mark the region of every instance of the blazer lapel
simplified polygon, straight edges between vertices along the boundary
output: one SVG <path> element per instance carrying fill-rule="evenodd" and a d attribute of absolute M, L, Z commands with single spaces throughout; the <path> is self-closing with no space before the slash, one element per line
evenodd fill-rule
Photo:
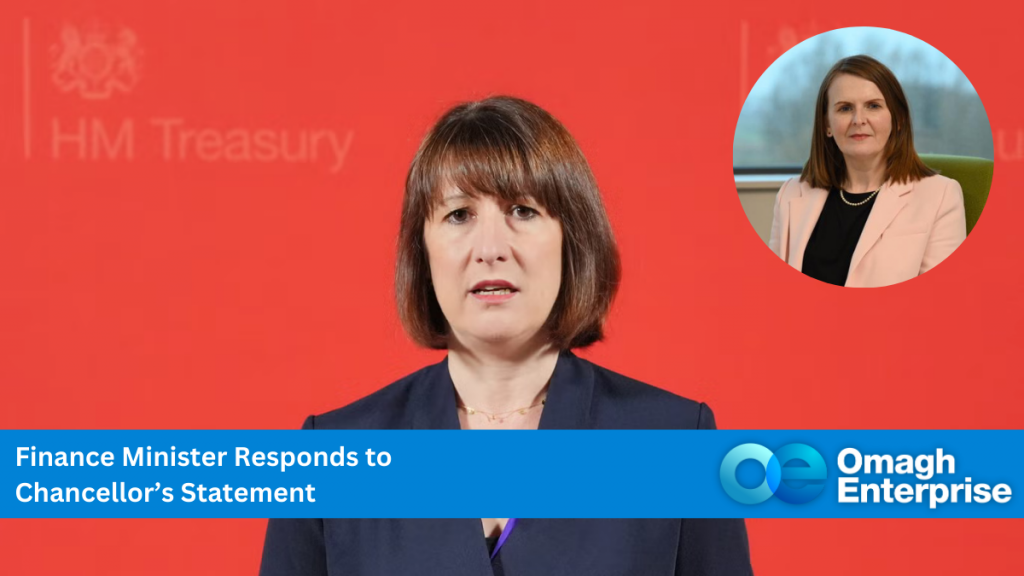
<path fill-rule="evenodd" d="M 454 386 L 451 379 L 448 367 L 448 360 L 447 355 L 442 361 L 428 368 L 424 381 L 412 387 L 409 400 L 409 406 L 413 413 L 410 428 L 417 429 L 460 429 L 461 426 L 458 417 Z"/>
<path fill-rule="evenodd" d="M 789 264 L 798 270 L 802 270 L 802 263 L 805 249 L 823 208 L 828 194 L 826 190 L 819 188 L 811 188 L 803 193 L 800 197 L 792 199 L 789 204 L 790 220 L 790 230 L 789 239 L 791 244 Z"/>
<path fill-rule="evenodd" d="M 560 353 L 550 384 L 546 401 L 539 425 L 539 429 L 586 429 L 590 427 L 590 413 L 594 387 L 593 365 L 581 360 L 570 351 L 565 351 Z"/>
<path fill-rule="evenodd" d="M 399 522 L 412 522 L 424 529 L 414 533 L 419 536 L 414 545 L 435 547 L 432 552 L 451 559 L 457 559 L 458 572 L 448 572 L 455 576 L 494 576 L 493 570 L 479 518 L 455 518 L 451 519 L 426 519 L 404 520 Z M 458 430 L 461 426 L 458 417 L 455 390 L 448 367 L 448 356 L 428 369 L 423 382 L 419 382 L 410 389 L 409 406 L 413 414 L 410 427 L 416 429 Z M 410 530 L 409 538 L 414 538 Z"/>
<path fill-rule="evenodd" d="M 595 378 L 593 365 L 582 360 L 568 350 L 560 354 L 549 388 L 538 429 L 587 429 L 591 428 L 590 417 Z M 559 530 L 560 523 L 545 519 L 518 519 L 516 526 L 501 549 L 502 563 L 509 573 L 547 573 L 552 569 L 550 559 L 539 558 L 537 553 L 550 551 L 553 537 L 560 538 L 562 544 L 573 546 L 581 545 L 579 531 L 569 534 L 564 532 L 552 534 L 552 530 Z"/>
<path fill-rule="evenodd" d="M 559 356 L 549 387 L 546 401 L 539 425 L 539 429 L 585 429 L 590 427 L 590 415 L 595 376 L 593 366 L 577 357 L 571 351 L 563 351 Z M 413 414 L 410 427 L 414 429 L 460 429 L 457 410 L 454 385 L 451 379 L 447 357 L 427 370 L 424 381 L 411 388 L 409 401 Z M 491 576 L 492 572 L 479 519 L 418 520 L 445 534 L 442 553 L 464 558 L 465 574 Z M 503 546 L 501 554 L 512 564 L 526 562 L 541 542 L 534 541 L 538 530 L 543 533 L 541 526 L 528 526 L 538 520 L 521 519 Z"/>
<path fill-rule="evenodd" d="M 895 217 L 909 200 L 908 194 L 913 188 L 913 183 L 895 184 L 886 183 L 880 191 L 862 232 L 851 261 L 848 275 L 848 279 L 869 250 L 873 247 L 884 231 L 892 222 Z"/>

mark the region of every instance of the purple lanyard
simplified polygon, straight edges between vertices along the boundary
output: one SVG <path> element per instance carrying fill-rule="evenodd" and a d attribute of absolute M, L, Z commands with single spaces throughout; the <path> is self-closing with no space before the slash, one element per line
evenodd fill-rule
<path fill-rule="evenodd" d="M 517 520 L 516 518 L 510 518 L 500 536 L 490 557 L 492 561 L 511 533 L 516 524 Z"/>

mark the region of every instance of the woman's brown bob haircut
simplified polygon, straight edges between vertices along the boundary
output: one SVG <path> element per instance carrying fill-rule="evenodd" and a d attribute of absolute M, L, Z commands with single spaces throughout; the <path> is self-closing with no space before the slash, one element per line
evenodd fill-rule
<path fill-rule="evenodd" d="M 834 139 L 827 136 L 828 90 L 834 80 L 841 74 L 848 74 L 865 79 L 875 84 L 881 92 L 892 117 L 892 129 L 885 150 L 887 169 L 886 179 L 899 183 L 916 181 L 936 173 L 922 162 L 914 148 L 909 104 L 896 77 L 885 65 L 866 55 L 856 55 L 839 60 L 826 75 L 818 92 L 810 156 L 802 171 L 801 180 L 809 183 L 812 187 L 828 189 L 843 186 L 847 175 L 845 160 Z"/>
<path fill-rule="evenodd" d="M 562 350 L 587 346 L 603 338 L 603 324 L 620 281 L 620 260 L 612 232 L 593 174 L 578 145 L 562 124 L 538 106 L 514 97 L 499 96 L 456 106 L 443 115 L 426 136 L 414 158 L 407 177 L 401 220 L 396 272 L 396 296 L 400 317 L 407 332 L 418 344 L 442 350 L 448 346 L 449 327 L 435 297 L 424 239 L 424 225 L 438 206 L 446 187 L 454 187 L 468 195 L 492 195 L 511 203 L 530 197 L 560 222 L 563 231 L 561 288 L 545 326 L 552 344 Z"/>

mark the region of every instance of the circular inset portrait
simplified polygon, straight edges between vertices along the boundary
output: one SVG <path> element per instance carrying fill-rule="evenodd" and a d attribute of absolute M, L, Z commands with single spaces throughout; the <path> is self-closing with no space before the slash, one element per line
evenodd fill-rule
<path fill-rule="evenodd" d="M 958 67 L 934 47 L 909 35 L 887 29 L 862 27 L 835 30 L 807 39 L 781 56 L 761 76 L 744 102 L 733 141 L 735 178 L 742 205 L 752 225 L 775 255 L 801 274 L 828 284 L 851 287 L 883 287 L 906 281 L 930 271 L 954 253 L 976 226 L 989 193 L 993 172 L 993 138 L 987 115 L 975 89 Z"/>

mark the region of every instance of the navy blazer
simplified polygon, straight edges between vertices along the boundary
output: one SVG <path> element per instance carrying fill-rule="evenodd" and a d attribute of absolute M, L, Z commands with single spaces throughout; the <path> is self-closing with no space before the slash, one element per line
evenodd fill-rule
<path fill-rule="evenodd" d="M 260 572 L 261 576 L 379 576 L 434 575 L 457 576 L 636 576 L 752 575 L 745 523 L 740 519 L 519 519 L 492 566 L 479 517 L 467 519 L 275 519 L 269 520 Z M 557 360 L 539 425 L 540 429 L 715 429 L 714 417 L 709 407 L 615 373 L 564 351 Z M 303 429 L 459 429 L 455 392 L 446 360 L 418 371 L 346 407 L 306 420 Z"/>

